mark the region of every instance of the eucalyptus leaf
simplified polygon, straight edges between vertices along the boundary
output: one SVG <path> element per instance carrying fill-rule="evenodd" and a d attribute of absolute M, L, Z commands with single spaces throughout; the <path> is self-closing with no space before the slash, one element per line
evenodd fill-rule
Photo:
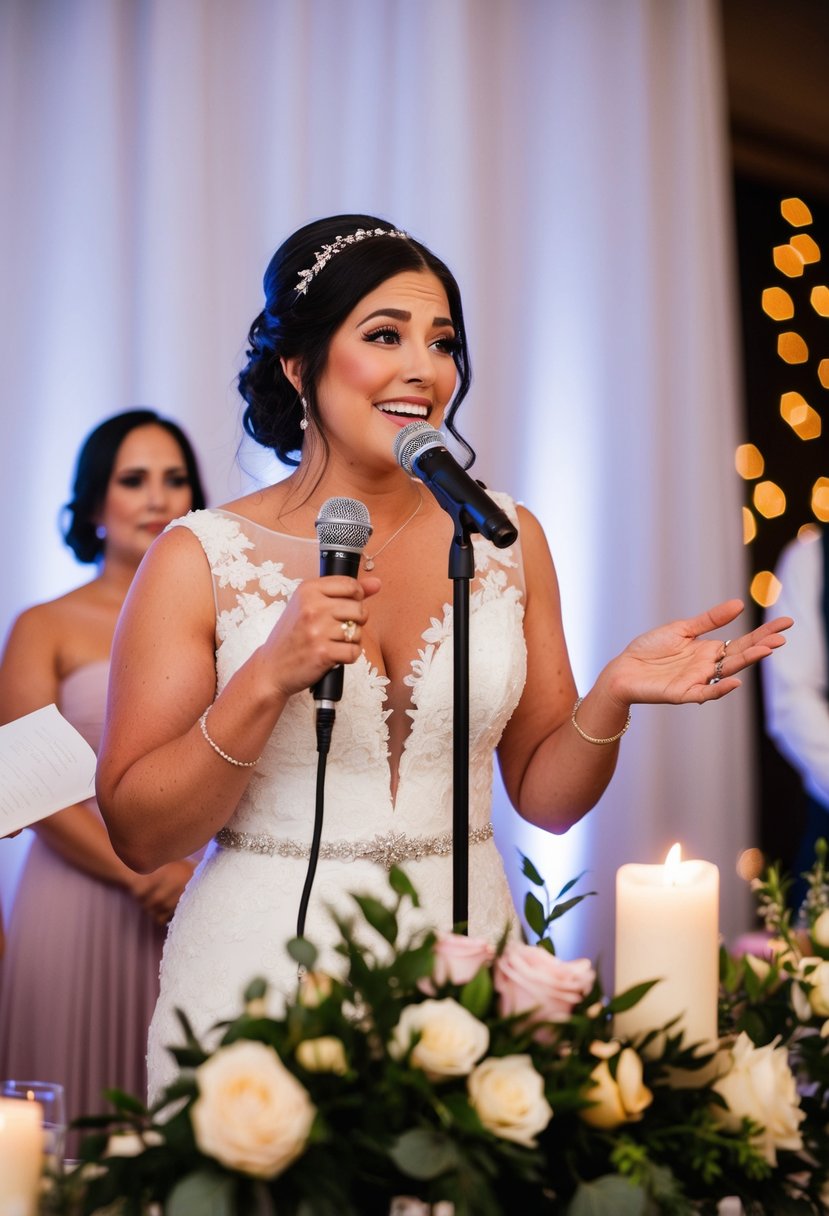
<path fill-rule="evenodd" d="M 647 1209 L 647 1197 L 644 1191 L 619 1175 L 606 1175 L 588 1183 L 581 1183 L 567 1208 L 566 1216 L 643 1216 Z"/>
<path fill-rule="evenodd" d="M 266 993 L 268 985 L 266 980 L 261 977 L 256 977 L 249 983 L 244 992 L 244 1000 L 246 1004 L 251 1001 L 260 999 L 264 997 Z"/>
<path fill-rule="evenodd" d="M 538 937 L 542 937 L 545 931 L 547 922 L 544 908 L 541 902 L 532 892 L 528 892 L 525 898 L 524 909 L 525 918 L 529 926 Z"/>
<path fill-rule="evenodd" d="M 405 1174 L 411 1177 L 426 1180 L 434 1178 L 445 1172 L 458 1163 L 458 1149 L 447 1136 L 425 1129 L 414 1129 L 402 1134 L 391 1149 L 390 1155 L 396 1166 Z"/>
<path fill-rule="evenodd" d="M 562 898 L 569 891 L 584 877 L 587 871 L 583 870 L 574 878 L 565 883 L 556 897 L 557 900 Z"/>
<path fill-rule="evenodd" d="M 523 876 L 525 877 L 536 886 L 545 887 L 544 881 L 535 867 L 528 857 L 518 851 L 521 858 Z"/>
<path fill-rule="evenodd" d="M 491 1001 L 493 992 L 493 983 L 490 970 L 486 967 L 481 967 L 474 977 L 461 989 L 460 1000 L 461 1005 L 477 1018 L 482 1019 L 486 1013 Z"/>
<path fill-rule="evenodd" d="M 419 898 L 416 889 L 406 873 L 398 867 L 393 866 L 389 872 L 389 882 L 392 889 L 395 893 L 401 896 L 408 896 L 415 907 L 420 907 Z"/>
<path fill-rule="evenodd" d="M 192 1216 L 196 1213 L 200 1216 L 236 1216 L 234 1199 L 236 1186 L 233 1179 L 228 1176 L 206 1171 L 200 1171 L 187 1175 L 175 1185 L 165 1204 L 165 1216 Z"/>
<path fill-rule="evenodd" d="M 309 970 L 313 969 L 318 956 L 318 952 L 315 946 L 307 939 L 303 937 L 294 937 L 287 942 L 286 949 L 291 958 L 299 965 Z"/>
<path fill-rule="evenodd" d="M 398 935 L 398 924 L 396 916 L 380 901 L 372 897 L 363 895 L 353 895 L 366 920 L 385 940 L 394 946 Z"/>

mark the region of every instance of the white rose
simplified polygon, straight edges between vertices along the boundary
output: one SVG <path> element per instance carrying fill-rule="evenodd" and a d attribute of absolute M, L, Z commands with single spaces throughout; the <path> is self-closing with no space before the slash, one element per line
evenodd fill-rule
<path fill-rule="evenodd" d="M 144 1152 L 147 1148 L 163 1144 L 163 1138 L 159 1132 L 149 1130 L 140 1134 L 136 1132 L 124 1132 L 110 1134 L 103 1157 L 132 1157 L 137 1156 Z"/>
<path fill-rule="evenodd" d="M 580 1118 L 592 1126 L 603 1129 L 612 1129 L 624 1123 L 641 1120 L 643 1111 L 653 1102 L 653 1094 L 643 1083 L 643 1067 L 641 1059 L 634 1049 L 627 1047 L 619 1053 L 620 1044 L 616 1042 L 607 1043 L 598 1040 L 591 1047 L 591 1053 L 601 1061 L 592 1071 L 589 1086 L 583 1094 L 594 1104 L 579 1111 Z M 619 1058 L 614 1075 L 607 1060 L 618 1054 Z"/>
<path fill-rule="evenodd" d="M 490 1057 L 477 1066 L 468 1078 L 467 1085 L 471 1103 L 484 1125 L 497 1136 L 531 1148 L 537 1144 L 536 1137 L 549 1124 L 554 1112 L 545 1097 L 543 1079 L 534 1067 L 530 1056 L 518 1054 L 499 1058 Z"/>
<path fill-rule="evenodd" d="M 816 944 L 824 948 L 829 948 L 829 909 L 825 909 L 817 918 L 811 930 L 811 937 Z"/>
<path fill-rule="evenodd" d="M 431 999 L 404 1008 L 389 1045 L 389 1052 L 396 1058 L 402 1057 L 409 1049 L 414 1036 L 421 1035 L 410 1056 L 412 1065 L 421 1069 L 433 1080 L 469 1074 L 474 1065 L 487 1051 L 489 1044 L 489 1032 L 486 1026 L 451 997 L 440 1000 Z"/>
<path fill-rule="evenodd" d="M 729 1130 L 738 1130 L 743 1118 L 748 1118 L 763 1127 L 755 1141 L 756 1147 L 773 1168 L 777 1163 L 776 1149 L 798 1151 L 803 1147 L 799 1126 L 805 1116 L 800 1109 L 795 1079 L 788 1062 L 787 1050 L 777 1039 L 762 1047 L 756 1047 L 746 1033 L 742 1031 L 731 1050 L 731 1066 L 729 1071 L 715 1082 L 713 1087 L 726 1101 L 728 1109 L 713 1107 L 715 1117 Z"/>
<path fill-rule="evenodd" d="M 344 1045 L 340 1039 L 333 1036 L 323 1036 L 317 1038 L 303 1041 L 298 1045 L 295 1055 L 301 1066 L 310 1072 L 327 1072 L 342 1076 L 347 1072 L 348 1068 Z"/>
<path fill-rule="evenodd" d="M 304 1150 L 315 1116 L 315 1109 L 305 1089 L 285 1067 L 273 1049 L 260 1042 L 240 1040 L 218 1051 L 195 1071 L 199 1094 L 190 1112 L 196 1141 L 200 1151 L 226 1166 L 260 1178 L 271 1178 L 282 1172 Z"/>
<path fill-rule="evenodd" d="M 813 957 L 808 957 L 801 960 L 798 978 L 805 982 L 809 1011 L 823 1018 L 829 1017 L 829 961 Z M 796 1012 L 802 1021 L 808 1020 L 809 1012 L 799 1006 L 795 994 L 797 987 L 796 985 L 793 991 L 793 1002 Z M 806 1016 L 801 1016 L 804 1011 Z"/>
<path fill-rule="evenodd" d="M 316 1008 L 331 995 L 333 988 L 333 981 L 330 975 L 321 971 L 310 971 L 303 975 L 299 986 L 298 997 L 299 1004 L 307 1008 Z"/>

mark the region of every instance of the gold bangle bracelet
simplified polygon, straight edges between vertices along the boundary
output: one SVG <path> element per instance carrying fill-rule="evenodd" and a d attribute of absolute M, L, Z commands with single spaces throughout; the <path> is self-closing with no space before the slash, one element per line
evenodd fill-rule
<path fill-rule="evenodd" d="M 224 760 L 233 766 L 245 768 L 253 767 L 261 760 L 261 755 L 252 761 L 241 761 L 230 756 L 218 746 L 208 733 L 206 723 L 207 717 L 211 706 L 208 706 L 199 719 L 199 725 L 202 735 L 213 750 Z"/>
<path fill-rule="evenodd" d="M 595 738 L 589 735 L 581 728 L 576 720 L 576 712 L 583 702 L 583 697 L 578 697 L 574 705 L 571 715 L 571 721 L 578 734 L 587 742 L 596 745 L 608 745 L 617 742 L 625 733 L 630 725 L 631 719 L 631 710 L 629 707 L 626 721 L 622 728 L 613 736 L 606 738 Z"/>

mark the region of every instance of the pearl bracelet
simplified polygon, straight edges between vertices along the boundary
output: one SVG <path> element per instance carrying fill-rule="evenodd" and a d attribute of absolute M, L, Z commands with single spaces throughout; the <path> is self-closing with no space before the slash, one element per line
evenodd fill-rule
<path fill-rule="evenodd" d="M 206 722 L 211 706 L 208 706 L 199 719 L 199 725 L 203 736 L 212 749 L 224 760 L 233 766 L 245 768 L 254 767 L 261 760 L 261 755 L 252 761 L 241 761 L 232 757 L 222 750 L 211 737 L 207 731 Z"/>
<path fill-rule="evenodd" d="M 576 720 L 576 713 L 583 701 L 583 697 L 578 697 L 574 705 L 571 716 L 571 721 L 577 732 L 585 741 L 595 745 L 609 745 L 619 740 L 629 728 L 631 720 L 631 710 L 629 707 L 626 721 L 622 728 L 613 736 L 606 738 L 595 738 L 589 735 L 581 728 Z"/>

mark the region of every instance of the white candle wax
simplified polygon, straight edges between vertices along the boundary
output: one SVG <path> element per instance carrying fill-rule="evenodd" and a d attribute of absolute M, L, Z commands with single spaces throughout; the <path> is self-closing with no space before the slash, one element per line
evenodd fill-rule
<path fill-rule="evenodd" d="M 0 1211 L 6 1216 L 36 1216 L 43 1163 L 43 1111 L 38 1102 L 0 1097 Z"/>
<path fill-rule="evenodd" d="M 711 1050 L 716 1044 L 719 959 L 719 873 L 716 865 L 702 860 L 674 861 L 670 853 L 665 865 L 626 864 L 618 869 L 616 900 L 616 964 L 615 991 L 619 993 L 646 980 L 660 981 L 631 1009 L 616 1016 L 617 1032 L 625 1038 L 660 1026 L 678 1016 L 679 1020 L 671 1033 L 683 1030 L 685 1047 L 693 1043 L 705 1044 L 699 1051 Z"/>

